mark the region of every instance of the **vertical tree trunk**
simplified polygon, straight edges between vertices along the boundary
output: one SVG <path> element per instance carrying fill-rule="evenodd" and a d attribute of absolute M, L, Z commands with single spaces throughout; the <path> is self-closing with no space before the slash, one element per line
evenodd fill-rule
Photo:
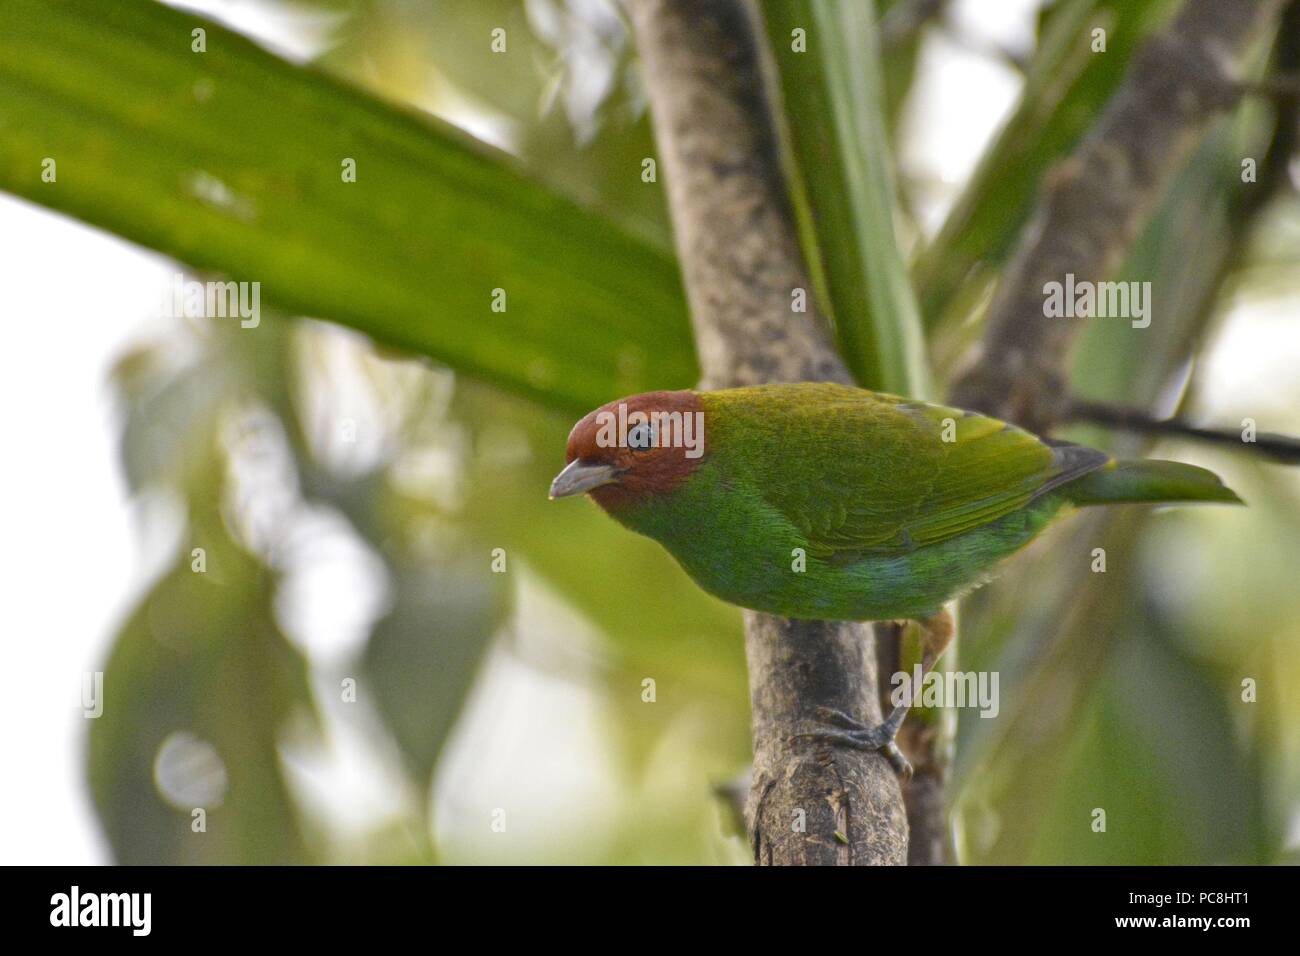
<path fill-rule="evenodd" d="M 779 166 L 775 128 L 763 82 L 760 50 L 750 8 L 741 0 L 627 0 L 640 53 L 703 372 L 703 388 L 799 380 L 850 380 L 813 310 L 811 290 Z M 757 861 L 762 864 L 894 864 L 906 862 L 907 834 L 900 788 L 890 764 L 878 754 L 830 747 L 795 735 L 814 720 L 818 707 L 834 708 L 870 725 L 880 721 L 872 630 L 864 624 L 792 621 L 746 612 L 746 643 L 751 692 L 755 767 L 746 817 Z M 793 311 L 792 293 L 802 289 L 809 312 Z"/>

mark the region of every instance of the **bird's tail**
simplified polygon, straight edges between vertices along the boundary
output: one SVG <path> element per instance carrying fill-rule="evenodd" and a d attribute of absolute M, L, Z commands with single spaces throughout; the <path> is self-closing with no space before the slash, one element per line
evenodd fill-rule
<path fill-rule="evenodd" d="M 1060 491 L 1069 501 L 1081 506 L 1101 504 L 1175 502 L 1204 502 L 1244 503 L 1233 491 L 1224 485 L 1219 477 L 1206 469 L 1183 463 L 1158 460 L 1135 460 L 1131 461 L 1114 461 L 1063 486 Z"/>

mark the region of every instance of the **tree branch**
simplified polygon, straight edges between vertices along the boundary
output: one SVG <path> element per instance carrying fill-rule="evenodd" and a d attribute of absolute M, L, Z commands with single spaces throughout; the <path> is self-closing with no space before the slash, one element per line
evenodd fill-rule
<path fill-rule="evenodd" d="M 982 410 L 1044 433 L 1063 417 L 1068 399 L 1063 383 L 1065 360 L 1081 323 L 1044 317 L 1044 287 L 1072 273 L 1077 281 L 1103 281 L 1111 273 L 1151 214 L 1167 184 L 1220 111 L 1238 103 L 1241 83 L 1228 72 L 1264 25 L 1274 21 L 1281 0 L 1187 0 L 1168 28 L 1151 39 L 1134 57 L 1128 73 L 1096 125 L 1073 154 L 1049 173 L 1036 215 L 1029 224 L 990 305 L 987 329 L 981 348 L 952 390 L 951 399 L 958 406 Z"/>
<path fill-rule="evenodd" d="M 799 380 L 850 380 L 816 316 L 792 312 L 791 293 L 796 288 L 811 290 L 779 166 L 775 129 L 764 86 L 752 13 L 742 0 L 628 0 L 667 184 L 676 242 L 703 369 L 703 388 Z M 842 711 L 869 725 L 880 721 L 873 638 L 863 624 L 791 621 L 746 611 L 746 645 L 750 679 L 755 763 L 747 814 L 756 860 L 761 864 L 899 864 L 906 860 L 906 824 L 899 785 L 888 762 L 878 754 L 837 748 L 794 734 L 812 722 L 819 706 Z"/>
<path fill-rule="evenodd" d="M 1258 433 L 1248 442 L 1244 439 L 1242 429 L 1212 428 L 1193 425 L 1178 418 L 1157 418 L 1142 410 L 1103 402 L 1076 398 L 1071 400 L 1064 412 L 1064 419 L 1074 421 L 1082 421 L 1133 432 L 1178 436 L 1253 452 L 1281 463 L 1300 464 L 1300 439 L 1290 436 L 1272 433 Z"/>

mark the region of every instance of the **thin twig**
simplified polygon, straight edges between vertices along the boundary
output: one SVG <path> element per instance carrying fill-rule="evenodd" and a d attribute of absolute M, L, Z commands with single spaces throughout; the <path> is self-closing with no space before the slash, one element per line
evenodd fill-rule
<path fill-rule="evenodd" d="M 1169 435 L 1194 439 L 1256 453 L 1281 463 L 1300 464 L 1300 439 L 1275 433 L 1250 433 L 1247 429 L 1213 428 L 1193 425 L 1179 418 L 1157 418 L 1141 410 L 1113 404 L 1075 398 L 1071 400 L 1065 414 L 1066 420 L 1087 422 L 1139 433 Z"/>
<path fill-rule="evenodd" d="M 1244 95 L 1252 95 L 1275 99 L 1293 99 L 1300 94 L 1300 75 L 1291 74 L 1269 76 L 1256 80 L 1239 82 L 1236 87 Z"/>

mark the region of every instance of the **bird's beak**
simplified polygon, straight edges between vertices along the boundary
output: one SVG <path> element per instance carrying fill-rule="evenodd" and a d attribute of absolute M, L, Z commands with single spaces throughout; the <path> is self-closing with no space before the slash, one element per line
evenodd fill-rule
<path fill-rule="evenodd" d="M 556 477 L 550 486 L 549 497 L 553 499 L 580 494 L 617 481 L 618 470 L 610 465 L 593 463 L 576 459 L 566 466 Z"/>

